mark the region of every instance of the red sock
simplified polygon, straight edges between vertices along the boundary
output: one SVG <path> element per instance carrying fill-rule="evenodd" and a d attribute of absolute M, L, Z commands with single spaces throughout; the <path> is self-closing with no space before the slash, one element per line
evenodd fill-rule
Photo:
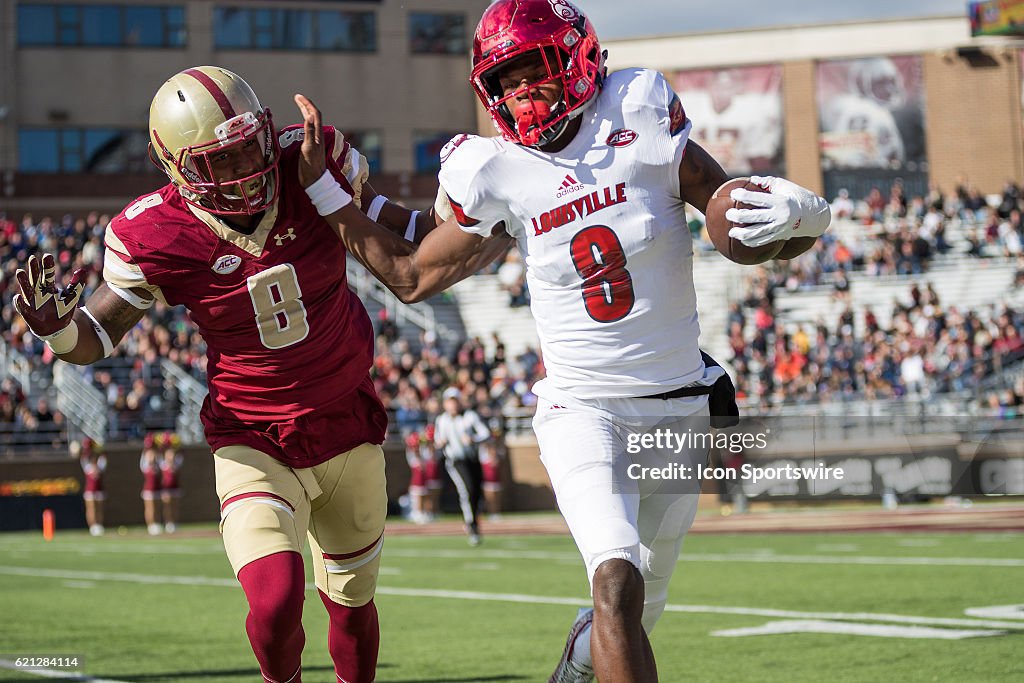
<path fill-rule="evenodd" d="M 319 591 L 320 596 L 329 614 L 330 619 L 328 645 L 339 683 L 374 683 L 380 637 L 377 611 L 373 600 L 362 606 L 354 608 L 344 606 L 334 602 L 323 592 Z"/>
<path fill-rule="evenodd" d="M 302 556 L 297 553 L 286 551 L 258 559 L 244 566 L 238 576 L 250 606 L 250 611 L 246 621 L 247 634 L 265 680 L 274 683 L 300 683 L 301 654 L 305 639 L 301 623 L 305 584 Z"/>

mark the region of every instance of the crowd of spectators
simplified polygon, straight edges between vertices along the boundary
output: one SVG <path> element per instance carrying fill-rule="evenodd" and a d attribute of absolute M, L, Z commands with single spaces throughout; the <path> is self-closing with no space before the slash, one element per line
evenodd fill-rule
<path fill-rule="evenodd" d="M 909 396 L 923 398 L 939 393 L 975 390 L 985 377 L 1024 355 L 1024 309 L 994 304 L 977 311 L 943 303 L 932 286 L 909 285 L 906 300 L 894 302 L 889 316 L 882 316 L 870 306 L 855 314 L 847 296 L 838 291 L 835 299 L 837 314 L 833 320 L 819 320 L 814 324 L 784 322 L 775 307 L 775 291 L 785 281 L 769 269 L 757 268 L 749 279 L 747 300 L 730 308 L 728 334 L 741 397 L 762 406 L 862 398 L 870 400 Z"/>
<path fill-rule="evenodd" d="M 996 417 L 1002 419 L 1011 419 L 1024 418 L 1024 377 L 1018 377 L 1012 387 L 984 392 L 979 398 L 981 413 L 989 417 Z"/>
<path fill-rule="evenodd" d="M 798 259 L 772 264 L 789 291 L 846 280 L 854 271 L 869 276 L 914 276 L 927 272 L 937 256 L 953 253 L 962 253 L 974 258 L 1019 257 L 1024 254 L 1024 195 L 1017 183 L 1008 181 L 1000 197 L 986 198 L 973 186 L 961 182 L 951 194 L 933 186 L 925 196 L 906 196 L 902 182 L 897 181 L 890 186 L 887 194 L 877 187 L 857 201 L 842 188 L 830 204 L 834 221 L 851 221 L 859 225 L 857 232 L 843 231 L 841 237 L 834 229 L 823 236 L 811 251 Z M 714 248 L 702 233 L 702 225 L 697 223 L 690 228 L 698 238 L 697 248 L 709 251 Z M 952 238 L 953 233 L 960 235 L 959 241 Z"/>
<path fill-rule="evenodd" d="M 393 417 L 392 429 L 404 434 L 422 429 L 440 414 L 442 393 L 449 388 L 458 389 L 466 407 L 477 412 L 496 434 L 503 430 L 502 415 L 520 408 L 535 406 L 536 398 L 531 391 L 532 384 L 544 375 L 540 355 L 530 347 L 513 359 L 507 356 L 505 346 L 497 335 L 493 335 L 490 354 L 480 338 L 465 340 L 452 354 L 442 350 L 433 334 L 425 332 L 420 337 L 417 351 L 407 338 L 399 337 L 397 328 L 383 316 L 378 323 L 374 366 L 371 372 L 380 398 Z"/>
<path fill-rule="evenodd" d="M 1021 353 L 1024 311 L 1003 306 L 971 312 L 943 304 L 931 289 L 910 288 L 910 302 L 896 306 L 887 325 L 880 325 L 874 312 L 866 309 L 858 322 L 848 304 L 849 275 L 917 274 L 926 271 L 933 256 L 950 250 L 946 229 L 955 221 L 966 227 L 967 253 L 977 257 L 1020 255 L 1024 239 L 1023 196 L 1017 184 L 1007 183 L 999 203 L 991 207 L 977 191 L 965 185 L 947 196 L 934 187 L 927 197 L 906 198 L 897 182 L 885 196 L 879 189 L 857 202 L 842 191 L 832 204 L 834 216 L 861 222 L 870 237 L 852 244 L 829 234 L 805 257 L 755 270 L 746 301 L 732 308 L 728 332 L 742 396 L 769 403 L 825 401 L 846 396 L 881 398 L 970 389 L 1007 357 Z M 397 326 L 385 317 L 379 320 L 374 380 L 400 434 L 420 429 L 439 413 L 441 391 L 456 386 L 469 405 L 494 426 L 503 412 L 533 405 L 532 383 L 544 373 L 539 354 L 533 349 L 511 359 L 497 336 L 487 346 L 479 339 L 467 340 L 455 349 L 445 349 L 427 332 L 416 341 L 400 337 Z M 205 382 L 205 344 L 182 310 L 158 304 L 128 334 L 111 357 L 81 372 L 106 397 L 111 438 L 140 438 L 148 431 L 173 429 L 179 401 L 174 384 L 166 380 L 161 365 L 165 358 Z M 82 267 L 87 271 L 86 297 L 101 283 L 104 228 L 110 217 L 94 211 L 81 218 L 67 215 L 58 220 L 25 214 L 18 223 L 0 213 L 0 292 L 3 339 L 9 347 L 45 365 L 52 364 L 53 356 L 13 313 L 11 302 L 16 286 L 14 271 L 32 254 L 55 253 L 59 279 Z M 11 377 L 0 387 L 0 418 L 4 439 L 30 432 L 35 440 L 66 442 L 65 417 L 43 400 L 31 403 Z M 780 322 L 774 307 L 774 292 L 781 287 L 793 290 L 829 281 L 842 308 L 835 320 L 802 325 Z M 513 306 L 528 305 L 523 266 L 516 250 L 493 266 Z M 1001 395 L 993 400 L 1001 406 L 1011 399 Z"/>
<path fill-rule="evenodd" d="M 460 389 L 468 404 L 487 420 L 509 407 L 531 405 L 534 398 L 528 389 L 543 370 L 537 351 L 529 350 L 515 359 L 506 358 L 504 345 L 495 337 L 490 356 L 479 339 L 466 341 L 457 349 L 442 349 L 435 336 L 426 332 L 416 344 L 399 336 L 398 327 L 383 314 L 378 321 L 377 356 L 372 373 L 385 406 L 393 412 L 398 429 L 405 432 L 420 428 L 438 414 L 440 392 L 452 386 Z M 105 398 L 108 406 L 108 431 L 110 438 L 142 438 L 146 432 L 173 429 L 179 401 L 174 384 L 166 380 L 161 364 L 166 358 L 205 384 L 206 345 L 182 309 L 157 303 L 119 344 L 110 358 L 79 370 Z M 59 279 L 83 267 L 87 272 L 85 298 L 101 283 L 104 228 L 111 217 L 94 211 L 82 219 L 67 215 L 59 221 L 26 214 L 18 224 L 0 214 L 0 299 L 3 305 L 3 338 L 10 348 L 45 365 L 52 364 L 54 357 L 13 312 L 12 299 L 17 289 L 14 273 L 32 254 L 55 253 Z M 6 387 L 15 383 L 9 378 L 0 397 L 3 418 L 24 431 L 47 419 L 25 401 L 21 390 L 7 392 Z M 521 304 L 528 302 L 524 284 L 518 278 L 510 278 L 510 286 L 523 285 L 517 292 L 509 292 Z M 502 267 L 506 275 L 515 268 L 518 255 L 514 253 Z"/>
<path fill-rule="evenodd" d="M 183 312 L 158 303 L 141 322 L 127 334 L 110 358 L 81 369 L 82 374 L 105 397 L 108 407 L 108 433 L 111 438 L 141 438 L 147 431 L 173 429 L 178 409 L 178 401 L 174 385 L 165 381 L 160 365 L 162 359 L 167 358 L 181 365 L 198 378 L 205 377 L 205 345 Z M 89 296 L 101 282 L 104 230 L 111 216 L 92 211 L 86 217 L 65 216 L 58 222 L 47 216 L 39 219 L 26 213 L 18 224 L 0 213 L 0 299 L 2 303 L 3 339 L 8 346 L 31 360 L 50 366 L 55 358 L 47 347 L 30 333 L 22 320 L 13 313 L 12 299 L 17 290 L 15 272 L 32 254 L 51 253 L 55 255 L 60 279 L 81 268 L 87 272 L 85 296 Z"/>

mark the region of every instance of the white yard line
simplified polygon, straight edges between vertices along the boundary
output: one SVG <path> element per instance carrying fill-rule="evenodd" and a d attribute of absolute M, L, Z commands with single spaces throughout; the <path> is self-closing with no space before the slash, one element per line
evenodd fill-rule
<path fill-rule="evenodd" d="M 899 566 L 1011 567 L 1024 567 L 1024 558 L 994 558 L 903 556 L 816 555 L 773 555 L 761 551 L 750 553 L 682 553 L 680 561 L 690 562 L 774 564 L 817 564 Z M 404 548 L 392 548 L 385 545 L 383 557 L 454 559 L 462 560 L 497 559 L 514 560 L 577 561 L 581 558 L 576 552 L 557 552 L 524 550 L 470 549 L 433 550 Z M 83 544 L 47 545 L 23 550 L 31 554 L 39 551 L 78 554 L 90 550 L 100 553 L 147 554 L 223 554 L 223 547 L 207 549 L 168 545 L 134 546 L 105 546 L 101 543 L 94 545 Z"/>
<path fill-rule="evenodd" d="M 803 633 L 817 633 L 911 639 L 960 640 L 970 638 L 1005 635 L 1006 631 L 997 630 L 959 629 L 936 628 L 917 626 L 901 626 L 817 620 L 785 620 L 770 622 L 758 627 L 732 629 L 713 631 L 710 635 L 724 637 L 739 637 Z"/>
<path fill-rule="evenodd" d="M 718 614 L 796 619 L 826 619 L 846 621 L 869 621 L 938 626 L 988 628 L 1024 630 L 1024 621 L 1005 621 L 986 619 L 945 618 L 878 613 L 811 612 L 743 607 L 732 607 L 701 605 L 668 605 L 665 610 L 672 612 Z M 238 585 L 236 579 L 195 576 L 153 575 L 131 573 L 99 572 L 6 566 L 0 566 L 0 575 L 10 575 L 71 580 L 116 581 L 134 583 L 225 587 Z M 590 604 L 589 600 L 581 598 L 505 593 L 379 586 L 376 592 L 381 595 L 459 600 L 485 601 L 551 605 L 586 606 Z M 312 590 L 314 584 L 307 584 L 307 589 Z"/>
<path fill-rule="evenodd" d="M 42 668 L 31 669 L 16 665 L 15 661 L 12 660 L 0 659 L 0 669 L 6 669 L 18 672 L 20 674 L 32 675 L 45 678 L 60 679 L 75 681 L 79 681 L 85 683 L 127 683 L 129 682 L 112 679 L 98 678 L 86 675 L 52 669 Z"/>

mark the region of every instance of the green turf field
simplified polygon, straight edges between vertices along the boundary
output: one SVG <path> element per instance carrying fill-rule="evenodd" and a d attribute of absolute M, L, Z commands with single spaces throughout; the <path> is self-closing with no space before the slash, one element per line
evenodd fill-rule
<path fill-rule="evenodd" d="M 965 609 L 1024 604 L 1024 535 L 1020 534 L 796 534 L 691 535 L 673 581 L 669 607 L 652 639 L 662 681 L 1024 681 L 1024 610 L 972 618 Z M 20 654 L 82 655 L 87 676 L 114 681 L 209 681 L 217 683 L 258 680 L 258 671 L 244 635 L 245 600 L 233 579 L 217 538 L 111 536 L 95 539 L 78 532 L 63 532 L 49 544 L 35 534 L 0 534 L 0 660 Z M 481 548 L 469 548 L 461 537 L 396 536 L 388 539 L 377 601 L 383 626 L 378 682 L 545 681 L 563 646 L 563 638 L 587 592 L 582 565 L 568 537 L 488 536 Z M 304 682 L 334 681 L 326 649 L 326 619 L 318 598 L 307 593 Z M 786 633 L 726 637 L 714 632 L 763 627 L 767 624 Z M 0 681 L 41 681 L 45 678 L 0 668 Z M 960 639 L 939 638 L 965 631 L 975 635 Z"/>

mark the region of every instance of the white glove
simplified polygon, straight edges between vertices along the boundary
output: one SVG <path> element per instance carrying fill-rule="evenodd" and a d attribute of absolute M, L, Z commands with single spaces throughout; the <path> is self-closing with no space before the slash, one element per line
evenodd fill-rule
<path fill-rule="evenodd" d="M 753 192 L 738 187 L 729 194 L 732 199 L 760 208 L 748 209 L 731 208 L 725 213 L 729 222 L 743 224 L 744 227 L 733 227 L 729 232 L 729 236 L 740 241 L 748 247 L 758 247 L 772 242 L 788 240 L 797 237 L 820 237 L 830 225 L 830 208 L 825 199 L 802 187 L 783 178 L 752 176 L 750 182 L 769 188 L 769 193 Z"/>

